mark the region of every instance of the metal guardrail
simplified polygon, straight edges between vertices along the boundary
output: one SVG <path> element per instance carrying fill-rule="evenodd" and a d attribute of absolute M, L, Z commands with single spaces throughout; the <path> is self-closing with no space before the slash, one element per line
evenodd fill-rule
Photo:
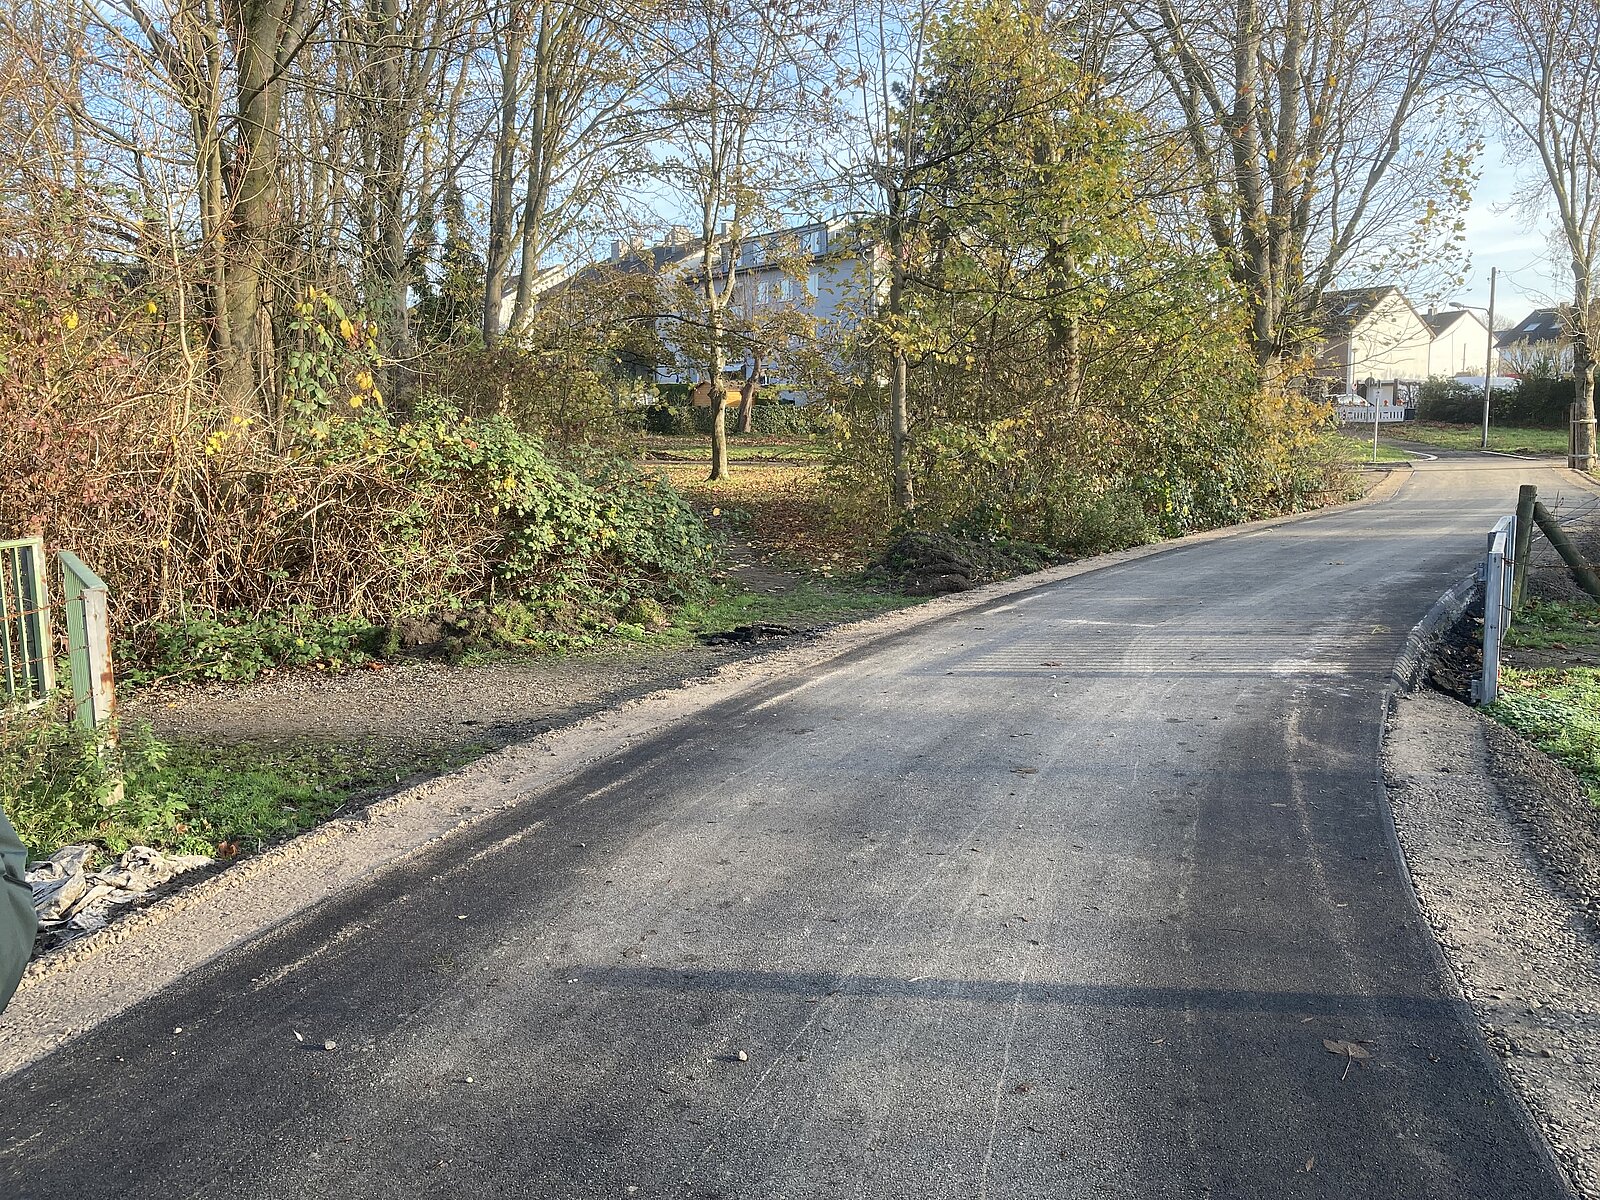
<path fill-rule="evenodd" d="M 4 684 L 0 716 L 42 705 L 56 687 L 56 635 L 52 627 L 53 612 L 45 572 L 46 557 L 42 538 L 29 538 L 0 542 L 0 663 Z M 62 573 L 65 620 L 74 721 L 88 730 L 104 726 L 114 714 L 114 683 L 110 645 L 108 586 L 73 553 L 63 550 L 58 555 Z"/>
<path fill-rule="evenodd" d="M 42 538 L 0 541 L 0 663 L 4 679 L 4 709 L 30 708 L 42 703 L 54 687 L 54 660 L 50 625 L 49 600 L 45 577 L 45 553 Z"/>
<path fill-rule="evenodd" d="M 1475 705 L 1493 704 L 1498 696 L 1500 650 L 1505 636 L 1511 625 L 1513 613 L 1513 580 L 1515 569 L 1515 517 L 1507 515 L 1498 521 L 1488 536 L 1487 553 L 1478 573 L 1484 589 L 1484 620 L 1482 676 L 1472 682 L 1472 698 Z"/>

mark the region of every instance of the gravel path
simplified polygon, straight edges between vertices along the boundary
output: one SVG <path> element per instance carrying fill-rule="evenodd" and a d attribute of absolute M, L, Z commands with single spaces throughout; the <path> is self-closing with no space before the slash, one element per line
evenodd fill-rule
<path fill-rule="evenodd" d="M 230 742 L 292 738 L 387 741 L 399 747 L 440 747 L 477 743 L 506 744 L 567 724 L 649 692 L 701 676 L 730 661 L 750 655 L 748 647 L 689 647 L 669 650 L 617 649 L 589 653 L 507 659 L 484 664 L 454 667 L 420 660 L 328 677 L 307 671 L 280 671 L 249 685 L 163 689 L 138 696 L 125 711 L 135 718 L 147 720 L 158 735 Z"/>
<path fill-rule="evenodd" d="M 166 687 L 143 692 L 124 707 L 124 715 L 149 722 L 157 736 L 229 743 L 291 739 L 393 746 L 398 761 L 415 751 L 447 747 L 504 745 L 562 727 L 646 694 L 701 678 L 722 666 L 772 649 L 770 642 L 760 646 L 736 645 L 651 648 L 623 644 L 582 652 L 504 657 L 491 662 L 456 666 L 424 659 L 378 664 L 332 676 L 309 671 L 277 671 L 249 684 Z M 802 577 L 765 564 L 746 542 L 730 537 L 728 577 L 751 592 L 780 595 L 796 587 Z M 790 624 L 804 632 L 812 624 L 800 619 Z"/>
<path fill-rule="evenodd" d="M 1397 827 L 1419 898 L 1488 1039 L 1585 1200 L 1600 1200 L 1600 945 L 1592 919 L 1597 897 L 1583 894 L 1595 876 L 1575 869 L 1558 878 L 1552 871 L 1597 840 L 1600 816 L 1569 804 L 1571 786 L 1551 777 L 1554 765 L 1542 756 L 1512 749 L 1512 736 L 1467 707 L 1433 692 L 1401 699 L 1387 733 L 1385 774 Z M 1540 852 L 1560 845 L 1556 859 Z M 1516 799 L 1508 806 L 1501 787 Z"/>

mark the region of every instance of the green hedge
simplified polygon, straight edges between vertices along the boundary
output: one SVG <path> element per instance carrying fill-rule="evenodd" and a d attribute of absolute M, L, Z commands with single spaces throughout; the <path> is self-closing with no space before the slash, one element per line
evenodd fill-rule
<path fill-rule="evenodd" d="M 1570 419 L 1570 407 L 1575 398 L 1574 382 L 1570 378 L 1529 377 L 1522 379 L 1507 403 L 1492 404 L 1492 413 L 1502 424 L 1541 428 L 1566 428 Z"/>
<path fill-rule="evenodd" d="M 1496 388 L 1491 403 L 1491 418 L 1496 424 L 1538 428 L 1564 428 L 1568 420 L 1568 411 L 1574 397 L 1572 380 L 1529 376 L 1511 388 Z M 1468 424 L 1477 423 L 1482 419 L 1483 393 L 1482 387 L 1451 380 L 1429 380 L 1420 390 L 1417 416 L 1423 420 Z"/>

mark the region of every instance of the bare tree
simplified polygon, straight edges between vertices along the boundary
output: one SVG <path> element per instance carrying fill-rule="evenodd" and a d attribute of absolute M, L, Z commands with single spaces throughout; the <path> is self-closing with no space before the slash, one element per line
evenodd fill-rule
<path fill-rule="evenodd" d="M 1250 304 L 1256 358 L 1263 367 L 1295 351 L 1311 332 L 1318 297 L 1365 254 L 1393 264 L 1417 233 L 1453 235 L 1452 206 L 1464 203 L 1465 160 L 1450 125 L 1429 103 L 1436 89 L 1444 42 L 1459 16 L 1461 0 L 1223 0 L 1122 0 L 1123 18 L 1143 47 L 1171 104 L 1193 161 L 1195 198 L 1209 232 Z"/>
<path fill-rule="evenodd" d="M 1595 452 L 1595 338 L 1600 332 L 1600 313 L 1596 313 L 1595 272 L 1600 265 L 1600 4 L 1595 0 L 1489 0 L 1477 9 L 1459 48 L 1463 66 L 1475 77 L 1482 102 L 1498 115 L 1508 133 L 1507 144 L 1532 162 L 1537 180 L 1529 199 L 1540 216 L 1554 211 L 1558 237 L 1572 275 L 1572 304 L 1565 312 L 1566 331 L 1573 348 L 1576 409 L 1572 451 L 1578 469 L 1592 470 Z"/>
<path fill-rule="evenodd" d="M 877 340 L 885 347 L 888 358 L 888 415 L 893 503 L 898 511 L 909 511 L 916 503 L 910 465 L 909 357 L 905 324 L 915 228 L 916 197 L 931 167 L 922 137 L 921 109 L 923 101 L 925 58 L 934 21 L 945 7 L 936 0 L 875 0 L 852 11 L 843 47 L 853 88 L 848 110 L 857 133 L 841 174 L 858 185 L 857 200 L 875 228 L 884 276 L 879 294 L 869 298 Z"/>
<path fill-rule="evenodd" d="M 795 212 L 813 178 L 814 133 L 826 126 L 832 102 L 825 51 L 834 17 L 816 0 L 789 0 L 773 5 L 760 0 L 690 0 L 662 24 L 661 36 L 672 49 L 658 84 L 657 132 L 671 148 L 658 167 L 660 180 L 675 191 L 697 220 L 700 235 L 698 271 L 686 279 L 694 302 L 675 341 L 689 349 L 711 390 L 711 480 L 728 475 L 725 428 L 728 313 L 749 256 L 771 251 L 759 244 L 746 245 L 751 234 L 779 223 L 785 213 Z"/>
<path fill-rule="evenodd" d="M 482 316 L 483 341 L 491 345 L 507 330 L 525 328 L 531 317 L 539 265 L 554 246 L 573 233 L 590 213 L 609 204 L 642 130 L 634 108 L 657 69 L 649 63 L 666 59 L 630 53 L 631 34 L 642 25 L 648 29 L 649 6 L 602 9 L 569 0 L 526 0 L 508 7 L 496 27 L 493 48 L 498 94 L 492 163 L 489 170 L 486 271 Z M 513 264 L 519 266 L 508 320 L 503 320 L 507 285 Z"/>

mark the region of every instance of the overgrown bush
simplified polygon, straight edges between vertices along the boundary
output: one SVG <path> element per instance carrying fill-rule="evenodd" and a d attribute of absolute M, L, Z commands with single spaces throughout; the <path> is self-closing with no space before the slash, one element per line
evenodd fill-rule
<path fill-rule="evenodd" d="M 1423 420 L 1456 423 L 1469 423 L 1481 420 L 1484 394 L 1482 389 L 1451 379 L 1431 379 L 1422 385 L 1418 393 L 1417 418 Z M 1498 409 L 1509 395 L 1509 389 L 1496 388 L 1493 405 Z"/>
<path fill-rule="evenodd" d="M 189 616 L 155 621 L 142 631 L 142 641 L 119 646 L 119 681 L 136 685 L 173 679 L 241 682 L 255 678 L 266 671 L 281 666 L 336 670 L 368 660 L 383 652 L 388 630 L 362 618 L 321 616 L 314 611 L 302 608 L 286 612 L 253 613 L 245 610 L 197 613 Z"/>
<path fill-rule="evenodd" d="M 553 358 L 507 341 L 491 349 L 459 349 L 437 358 L 423 373 L 419 394 L 425 398 L 421 407 L 443 400 L 471 418 L 508 417 L 518 429 L 556 448 L 585 447 L 620 453 L 635 451 L 643 425 L 642 412 L 628 384 L 596 368 L 590 360 L 575 356 Z"/>
<path fill-rule="evenodd" d="M 272 413 L 228 411 L 181 352 L 158 292 L 41 247 L 0 244 L 0 453 L 0 535 L 42 534 L 51 547 L 73 548 L 109 582 L 124 668 L 178 661 L 201 663 L 217 678 L 245 677 L 267 661 L 336 664 L 368 651 L 366 630 L 405 612 L 446 611 L 479 602 L 523 601 L 547 629 L 566 629 L 605 619 L 635 595 L 675 602 L 699 588 L 713 559 L 705 527 L 670 487 L 645 475 L 618 454 L 621 425 L 592 439 L 599 417 L 572 425 L 522 409 L 522 419 L 568 439 L 555 448 L 507 412 L 465 413 L 451 397 L 420 393 L 401 417 L 385 407 L 368 324 L 319 292 L 296 307 L 294 352 L 282 397 Z M 590 416 L 617 405 L 589 398 Z"/>
<path fill-rule="evenodd" d="M 68 843 L 90 839 L 117 853 L 137 842 L 169 841 L 181 822 L 186 807 L 181 796 L 152 794 L 120 785 L 125 772 L 158 767 L 166 749 L 142 728 L 130 728 L 119 741 L 108 734 L 85 730 L 72 723 L 65 704 L 49 704 L 31 711 L 13 714 L 0 724 L 0 803 L 30 852 L 47 854 Z"/>
<path fill-rule="evenodd" d="M 1491 418 L 1502 425 L 1554 429 L 1566 429 L 1570 420 L 1570 409 L 1575 397 L 1573 379 L 1539 374 L 1527 374 L 1520 379 L 1515 389 L 1502 401 L 1498 392 L 1491 407 Z"/>
<path fill-rule="evenodd" d="M 705 420 L 706 428 L 702 430 L 697 419 L 698 411 L 687 404 L 673 404 L 663 402 L 649 406 L 644 413 L 645 428 L 649 433 L 661 436 L 690 436 L 709 432 L 709 419 Z"/>
<path fill-rule="evenodd" d="M 813 403 L 805 406 L 784 403 L 776 399 L 758 399 L 752 409 L 751 434 L 774 436 L 817 436 L 828 422 L 824 407 Z M 644 409 L 644 425 L 649 433 L 665 436 L 709 436 L 711 429 L 711 411 L 709 407 L 662 402 Z M 724 412 L 724 428 L 732 435 L 737 427 L 738 406 L 730 402 Z"/>
<path fill-rule="evenodd" d="M 751 420 L 751 432 L 755 434 L 781 436 L 813 436 L 819 432 L 819 419 L 823 414 L 819 405 L 811 404 L 802 406 L 775 401 L 764 403 L 759 401 L 752 407 Z"/>

